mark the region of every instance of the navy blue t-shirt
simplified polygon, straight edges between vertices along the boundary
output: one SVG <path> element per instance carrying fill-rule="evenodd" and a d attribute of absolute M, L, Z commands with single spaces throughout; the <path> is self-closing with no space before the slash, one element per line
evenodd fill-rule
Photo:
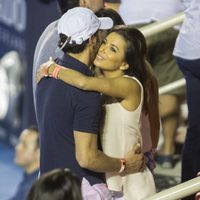
<path fill-rule="evenodd" d="M 87 132 L 93 134 L 99 134 L 99 129 L 101 114 L 101 98 L 99 93 L 95 92 L 83 91 L 67 84 L 62 81 L 51 78 L 43 78 L 36 88 L 36 113 L 40 135 L 40 149 L 41 153 L 40 164 L 40 173 L 42 174 L 56 168 L 68 168 L 77 174 L 80 178 L 85 177 L 91 184 L 102 183 L 103 181 L 103 173 L 97 173 L 80 167 L 75 157 L 75 147 L 73 131 Z M 92 76 L 92 74 L 88 67 L 83 63 L 68 55 L 64 55 L 63 57 L 57 59 L 57 63 L 61 65 L 78 71 L 88 76 Z"/>

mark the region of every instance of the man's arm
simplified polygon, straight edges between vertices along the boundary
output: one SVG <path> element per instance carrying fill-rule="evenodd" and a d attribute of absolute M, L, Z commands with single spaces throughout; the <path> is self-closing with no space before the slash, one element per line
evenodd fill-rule
<path fill-rule="evenodd" d="M 119 171 L 121 167 L 121 162 L 119 158 L 116 158 L 110 157 L 103 153 L 102 151 L 98 150 L 97 143 L 97 135 L 89 133 L 74 131 L 75 144 L 76 152 L 76 158 L 78 162 L 81 167 L 89 169 L 93 171 L 100 172 L 119 172 Z M 126 160 L 126 165 L 125 174 L 135 173 L 140 171 L 143 170 L 143 155 L 141 152 L 141 148 L 137 146 L 131 150 L 126 154 L 124 158 L 121 158 Z"/>

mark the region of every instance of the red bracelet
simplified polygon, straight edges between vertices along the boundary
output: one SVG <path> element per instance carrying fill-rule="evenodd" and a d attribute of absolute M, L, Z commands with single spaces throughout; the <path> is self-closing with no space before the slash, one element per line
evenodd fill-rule
<path fill-rule="evenodd" d="M 120 169 L 118 172 L 118 173 L 122 173 L 126 168 L 126 160 L 124 159 L 120 159 L 121 168 Z"/>
<path fill-rule="evenodd" d="M 56 79 L 58 79 L 58 75 L 60 71 L 62 68 L 61 66 L 56 65 L 56 67 L 54 69 L 52 73 L 52 77 Z"/>

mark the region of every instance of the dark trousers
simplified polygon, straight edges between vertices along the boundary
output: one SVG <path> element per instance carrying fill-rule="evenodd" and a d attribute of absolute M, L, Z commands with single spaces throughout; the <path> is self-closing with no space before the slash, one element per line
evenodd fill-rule
<path fill-rule="evenodd" d="M 181 58 L 177 58 L 177 62 L 181 71 L 182 71 L 185 77 L 186 81 L 186 95 L 189 114 L 188 112 L 188 126 L 186 138 L 183 149 L 182 166 L 182 182 L 184 182 L 196 177 L 198 172 L 200 172 L 200 59 L 194 60 L 186 60 Z M 194 196 L 193 196 L 185 198 L 185 200 L 194 200 Z"/>

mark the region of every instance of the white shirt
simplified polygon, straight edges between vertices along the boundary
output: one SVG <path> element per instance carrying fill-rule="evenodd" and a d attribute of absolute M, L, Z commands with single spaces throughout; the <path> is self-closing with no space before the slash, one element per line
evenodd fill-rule
<path fill-rule="evenodd" d="M 175 56 L 190 60 L 195 59 L 200 59 L 200 0 L 189 0 L 191 1 L 191 3 L 188 9 L 185 10 L 186 17 L 182 26 L 176 42 L 173 54 Z"/>
<path fill-rule="evenodd" d="M 174 15 L 184 10 L 183 2 L 182 1 L 184 0 L 122 0 L 121 6 L 119 8 L 119 13 L 122 17 L 125 23 L 127 24 L 131 24 L 148 23 L 152 21 L 156 21 L 161 20 Z"/>

